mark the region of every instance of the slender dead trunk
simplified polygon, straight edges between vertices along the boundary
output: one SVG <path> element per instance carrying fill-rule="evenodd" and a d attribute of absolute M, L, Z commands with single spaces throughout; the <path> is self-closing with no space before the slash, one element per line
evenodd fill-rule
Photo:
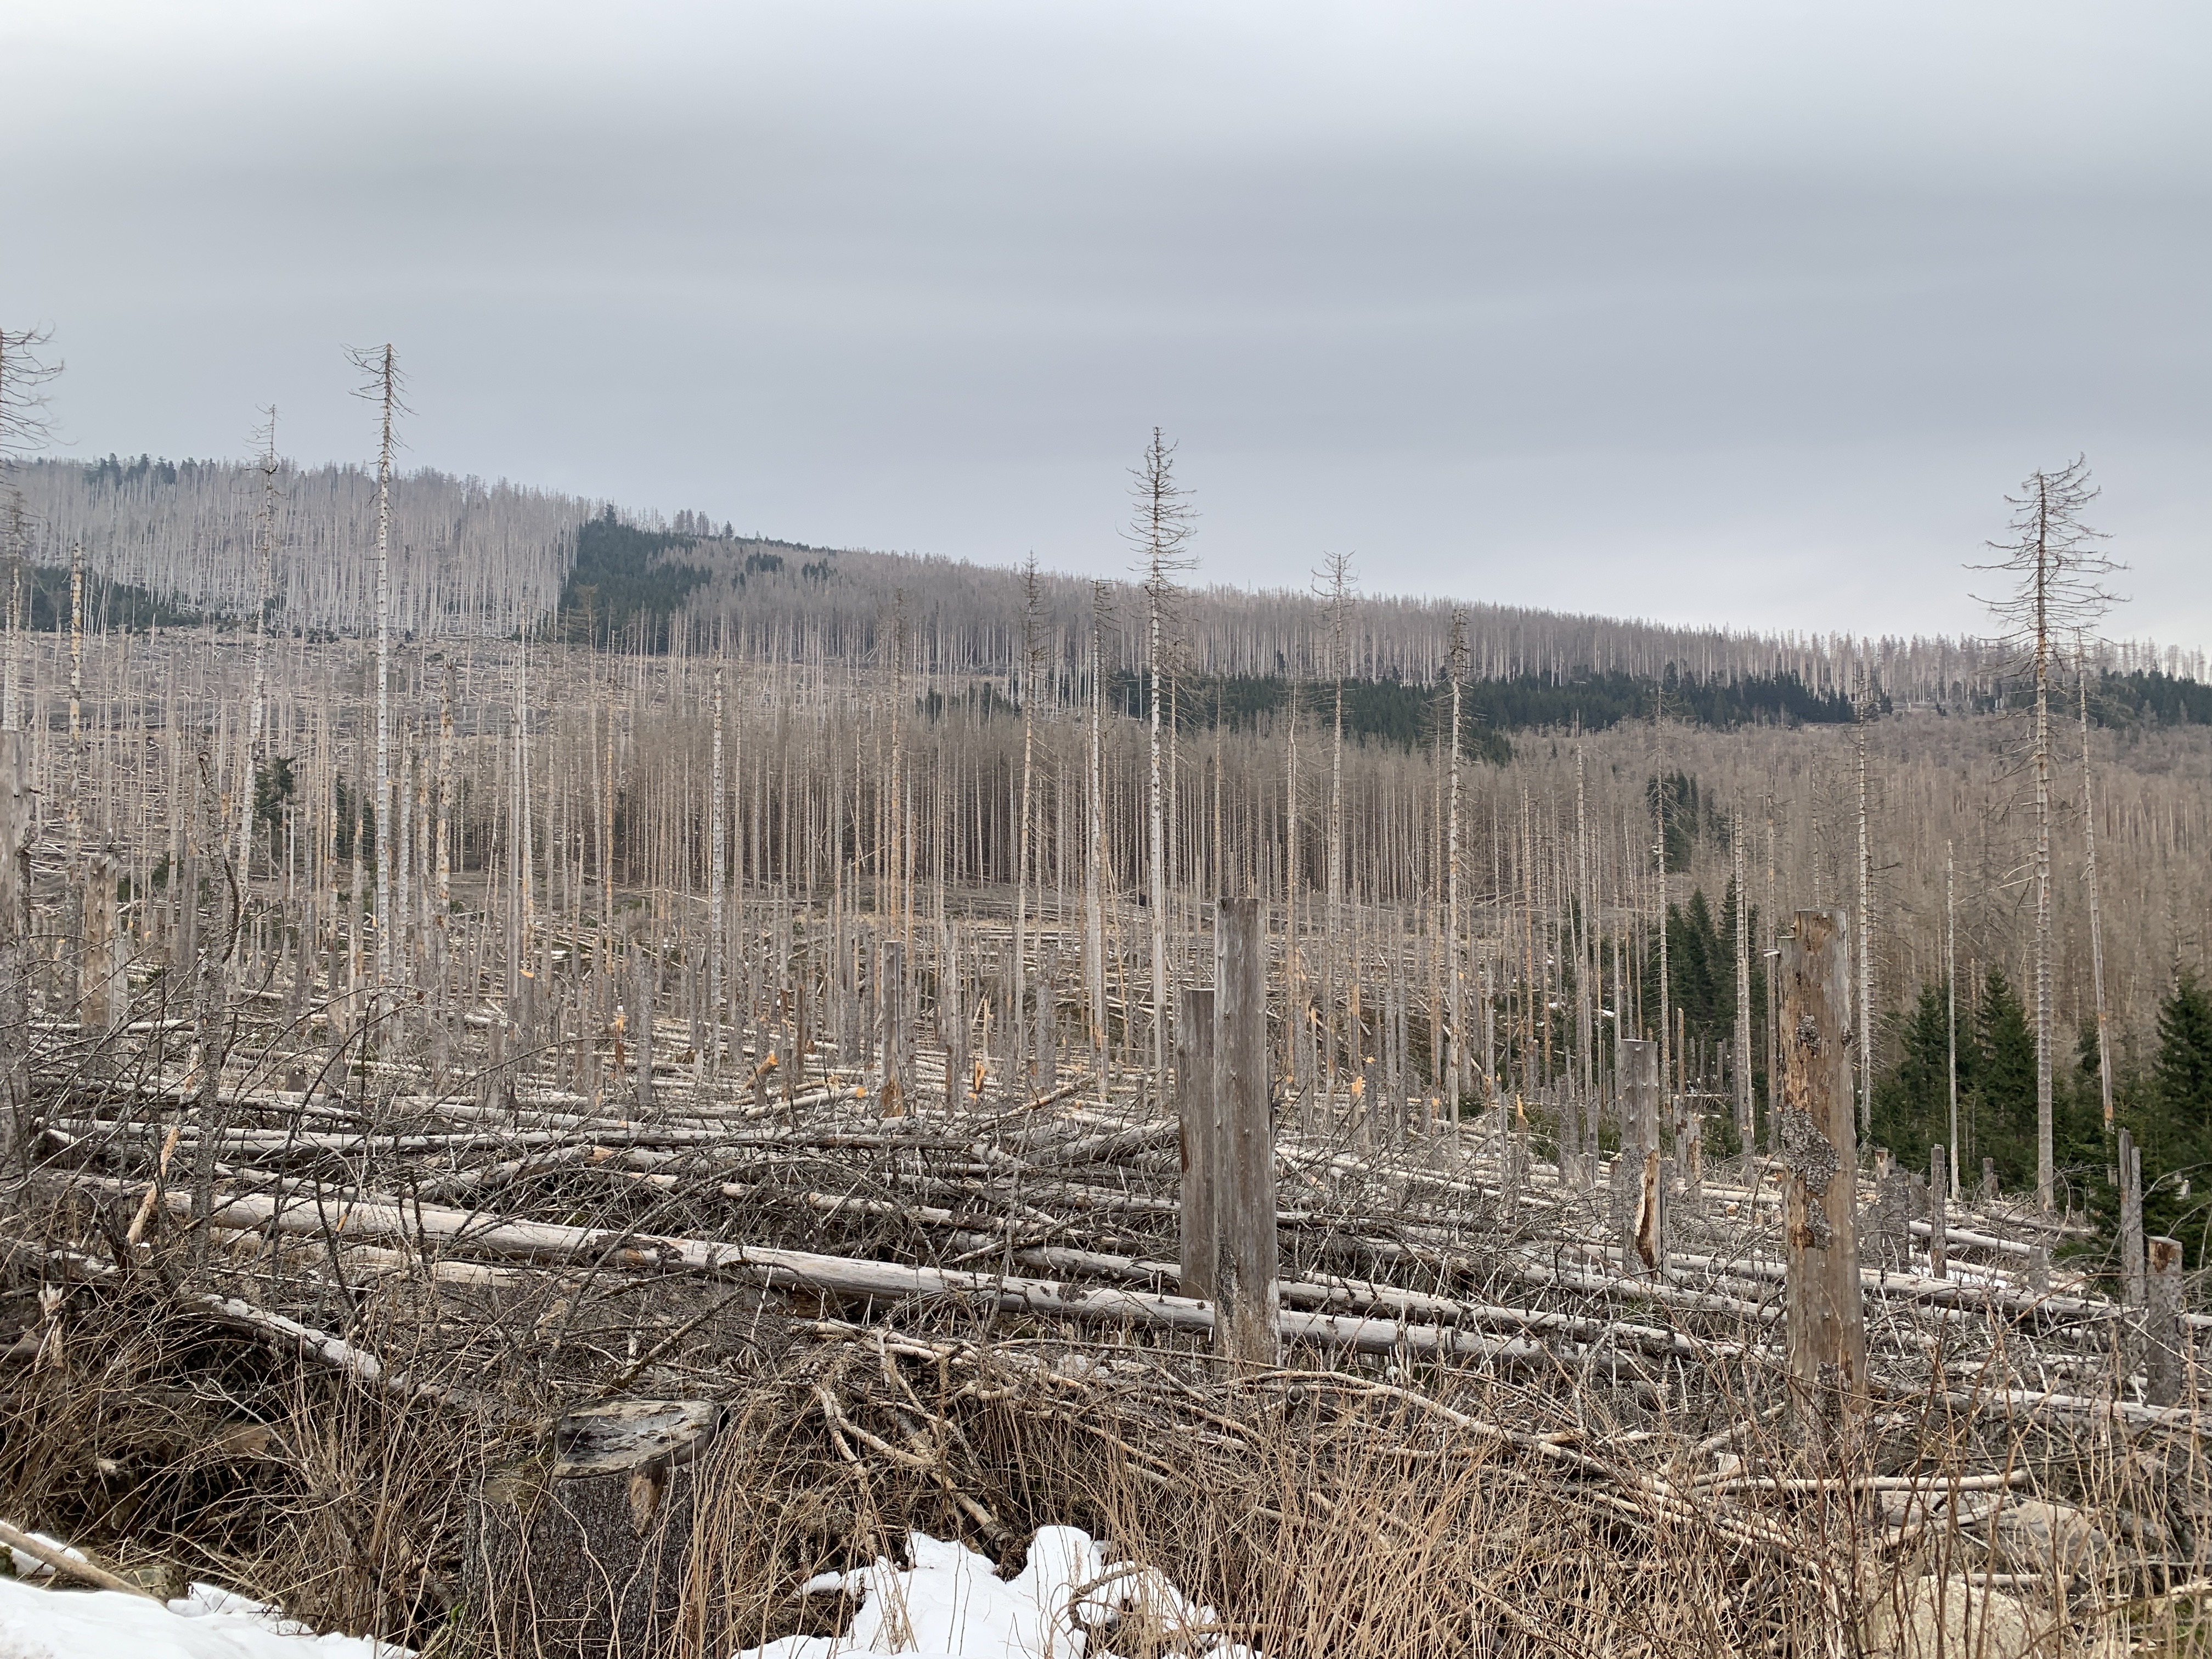
<path fill-rule="evenodd" d="M 1297 900 L 1299 870 L 1299 779 L 1297 744 L 1298 684 L 1294 677 L 1287 689 L 1285 715 L 1285 853 L 1283 877 L 1285 900 L 1285 947 L 1289 1016 L 1285 1037 L 1290 1048 L 1290 1069 L 1302 1087 L 1301 1111 L 1309 1111 L 1312 1069 L 1307 1065 L 1308 1005 Z"/>
<path fill-rule="evenodd" d="M 1466 672 L 1465 612 L 1455 610 L 1450 657 L 1450 696 L 1449 783 L 1446 838 L 1445 948 L 1448 957 L 1449 1059 L 1448 1115 L 1455 1121 L 1466 1091 L 1468 1054 L 1465 1030 L 1466 1008 L 1464 952 L 1462 942 L 1462 687 Z"/>
<path fill-rule="evenodd" d="M 1857 1034 L 1856 1073 L 1858 1132 L 1863 1135 L 1871 1134 L 1871 1098 L 1875 1063 L 1871 1011 L 1873 1000 L 1872 896 L 1869 807 L 1868 732 L 1872 687 L 1862 667 L 1857 713 L 1856 748 L 1857 916 L 1856 972 Z"/>
<path fill-rule="evenodd" d="M 1107 1019 L 1105 964 L 1104 868 L 1105 847 L 1103 726 L 1104 713 L 1103 642 L 1104 583 L 1094 583 L 1091 678 L 1091 711 L 1087 778 L 1087 855 L 1085 866 L 1085 976 L 1091 1024 L 1091 1044 L 1103 1089 L 1107 1052 Z"/>
<path fill-rule="evenodd" d="M 709 1036 L 707 1059 L 710 1073 L 719 1073 L 722 1059 L 723 1038 L 725 953 L 726 927 L 725 888 L 726 851 L 726 791 L 724 770 L 725 702 L 725 667 L 719 660 L 714 669 L 709 805 L 708 985 Z"/>
<path fill-rule="evenodd" d="M 1023 753 L 1017 836 L 1016 896 L 1012 944 L 1014 986 L 1010 1001 L 1016 1053 L 1026 1054 L 1028 969 L 1026 944 L 1032 819 L 1032 791 L 1034 773 L 1036 673 L 1039 649 L 1036 635 L 1040 596 L 1034 555 L 1024 574 L 1024 645 L 1019 681 L 1023 722 Z"/>
<path fill-rule="evenodd" d="M 1660 1000 L 1657 1041 L 1660 1046 L 1661 1088 L 1671 1092 L 1674 1086 L 1669 951 L 1668 805 L 1672 787 L 1665 771 L 1664 752 L 1662 749 L 1657 818 L 1656 876 L 1656 921 L 1658 954 L 1658 987 Z"/>
<path fill-rule="evenodd" d="M 2078 687 L 2082 745 L 2082 803 L 2085 854 L 2085 877 L 2088 904 L 2101 1116 L 2106 1133 L 2112 1133 L 2114 1125 L 2113 1083 L 2109 1041 L 2096 837 L 2096 818 L 2089 738 L 2087 659 L 2077 641 Z"/>
<path fill-rule="evenodd" d="M 374 872 L 375 973 L 378 985 L 377 1012 L 380 1019 L 389 1012 L 393 969 L 390 907 L 392 809 L 390 750 L 391 583 L 390 553 L 395 415 L 397 408 L 396 358 L 391 344 L 382 347 L 376 372 L 380 422 L 378 477 L 375 606 L 376 654 L 376 720 L 374 739 L 375 866 Z"/>
<path fill-rule="evenodd" d="M 1746 860 L 1743 849 L 1744 817 L 1740 810 L 1734 815 L 1731 837 L 1735 893 L 1736 1013 L 1734 1049 L 1736 1124 L 1739 1148 L 1747 1156 L 1754 1141 L 1750 954 Z"/>
<path fill-rule="evenodd" d="M 2049 703 L 2051 562 L 2048 546 L 2048 486 L 2039 475 L 2034 587 L 2034 720 L 2033 744 L 2037 830 L 2035 858 L 2035 1038 L 2037 1075 L 2037 1196 L 2039 1209 L 2050 1211 L 2055 1194 L 2052 1042 L 2052 994 L 2051 866 L 2051 738 Z"/>
<path fill-rule="evenodd" d="M 76 875 L 82 854 L 82 800 L 86 775 L 82 708 L 84 636 L 83 617 L 84 562 L 82 540 L 72 542 L 70 558 L 70 683 L 68 713 L 68 775 L 65 804 L 65 836 L 70 869 Z"/>
<path fill-rule="evenodd" d="M 1957 1031 L 1955 945 L 1955 898 L 1954 844 L 1947 841 L 1945 881 L 1945 998 L 1947 1028 L 1947 1073 L 1949 1197 L 1955 1201 L 1961 1197 L 1960 1182 Z"/>
<path fill-rule="evenodd" d="M 258 791 L 259 769 L 266 718 L 266 613 L 270 604 L 275 538 L 278 465 L 275 448 L 275 411 L 272 407 L 264 432 L 264 446 L 258 469 L 263 474 L 263 493 L 257 531 L 257 565 L 251 659 L 251 698 L 244 769 L 245 777 L 235 857 L 242 882 L 251 874 L 252 836 Z"/>
<path fill-rule="evenodd" d="M 24 1115 L 29 1109 L 29 910 L 32 796 L 27 737 L 15 725 L 13 708 L 0 727 L 0 1168 L 12 1162 Z"/>
<path fill-rule="evenodd" d="M 1168 971 L 1168 827 L 1166 820 L 1166 780 L 1162 776 L 1159 748 L 1159 704 L 1168 651 L 1168 605 L 1175 595 L 1176 574 L 1187 569 L 1191 514 L 1184 490 L 1175 483 L 1175 451 L 1156 426 L 1137 474 L 1137 511 L 1130 536 L 1144 551 L 1144 599 L 1146 602 L 1146 667 L 1151 688 L 1151 821 L 1146 826 L 1152 872 L 1148 884 L 1152 951 L 1152 1098 L 1165 1099 L 1168 1083 L 1168 1012 L 1173 988 Z"/>

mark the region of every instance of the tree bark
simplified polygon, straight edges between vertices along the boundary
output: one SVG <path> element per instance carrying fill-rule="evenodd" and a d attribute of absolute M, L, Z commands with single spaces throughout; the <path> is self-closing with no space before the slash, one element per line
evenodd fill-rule
<path fill-rule="evenodd" d="M 1784 941 L 1781 963 L 1784 1049 L 1781 1142 L 1786 1170 L 1783 1219 L 1787 1260 L 1787 1334 L 1790 1370 L 1803 1403 L 1822 1407 L 1855 1404 L 1863 1396 L 1867 1371 L 1855 1208 L 1857 1170 L 1852 1080 L 1847 912 L 1838 909 L 1797 911 L 1795 933 Z"/>

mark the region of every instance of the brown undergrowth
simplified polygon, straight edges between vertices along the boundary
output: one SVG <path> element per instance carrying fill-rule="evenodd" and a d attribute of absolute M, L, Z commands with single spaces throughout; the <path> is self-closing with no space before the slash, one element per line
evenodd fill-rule
<path fill-rule="evenodd" d="M 732 1653 L 781 1634 L 831 1627 L 836 1604 L 799 1594 L 808 1577 L 901 1553 L 912 1532 L 961 1540 L 1012 1566 L 1038 1525 L 1085 1527 L 1117 1559 L 1154 1565 L 1218 1616 L 1205 1631 L 1132 1616 L 1099 1639 L 1104 1651 L 1139 1659 L 1234 1638 L 1273 1656 L 2027 1654 L 2206 1651 L 2197 1600 L 2212 1576 L 2212 1489 L 2196 1433 L 1996 1412 L 1929 1398 L 1884 1401 L 1838 1422 L 1793 1408 L 1778 1379 L 1747 1364 L 1674 1364 L 1637 1383 L 1306 1355 L 1278 1370 L 1230 1374 L 1192 1351 L 1000 1321 L 987 1328 L 961 1306 L 835 1308 L 692 1280 L 622 1281 L 532 1271 L 459 1285 L 399 1270 L 308 1292 L 308 1273 L 288 1279 L 292 1315 L 379 1358 L 383 1383 L 222 1322 L 210 1310 L 186 1237 L 131 1249 L 106 1217 L 61 1207 L 12 1230 L 7 1296 L 19 1335 L 0 1374 L 0 1502 L 12 1518 L 65 1535 L 143 1574 L 215 1578 L 328 1628 L 375 1632 L 446 1659 L 564 1651 L 555 1626 L 501 1620 L 529 1561 L 486 1562 L 485 1484 L 541 1462 L 549 1422 L 616 1385 L 719 1401 L 725 1424 L 701 1461 L 678 1474 L 647 1528 L 682 1528 L 658 1563 L 653 1617 L 597 1650 L 643 1659 Z M 200 1270 L 270 1292 L 282 1260 L 250 1239 Z M 621 1591 L 585 1578 L 530 1589 L 580 1606 Z M 649 1337 L 681 1311 L 682 1341 L 660 1356 Z"/>

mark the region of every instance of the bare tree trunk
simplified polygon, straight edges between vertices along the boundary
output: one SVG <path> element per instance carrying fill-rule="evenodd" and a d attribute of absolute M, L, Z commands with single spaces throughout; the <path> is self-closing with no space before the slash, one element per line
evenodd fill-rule
<path fill-rule="evenodd" d="M 374 902 L 376 1012 L 380 1018 L 389 1011 L 393 971 L 391 916 L 391 839 L 392 821 L 390 759 L 390 720 L 391 606 L 390 549 L 395 416 L 398 408 L 396 362 L 392 348 L 387 343 L 376 356 L 373 367 L 380 419 L 378 479 L 376 573 L 376 708 L 374 800 L 375 804 Z"/>
<path fill-rule="evenodd" d="M 1736 1013 L 1734 1050 L 1735 1116 L 1739 1148 L 1747 1156 L 1753 1149 L 1755 1130 L 1753 1112 L 1750 949 L 1746 861 L 1743 848 L 1744 819 L 1740 809 L 1734 816 L 1731 838 L 1734 869 L 1736 998 Z"/>
<path fill-rule="evenodd" d="M 726 790 L 724 773 L 725 668 L 719 660 L 714 670 L 711 764 L 710 769 L 708 949 L 708 1012 L 710 1030 L 706 1059 L 710 1073 L 718 1073 L 722 1062 L 726 935 Z M 757 1064 L 766 1059 L 757 1055 Z"/>
<path fill-rule="evenodd" d="M 1785 941 L 1782 969 L 1784 1028 L 1781 1140 L 1785 1167 L 1784 1229 L 1788 1260 L 1786 1325 L 1791 1378 L 1808 1404 L 1850 1403 L 1862 1395 L 1867 1379 L 1862 1291 L 1856 1231 L 1856 1157 L 1851 1088 L 1848 914 L 1839 910 L 1799 910 L 1795 933 Z"/>
<path fill-rule="evenodd" d="M 2088 672 L 2086 655 L 2077 643 L 2080 710 L 2082 743 L 2082 808 L 2085 848 L 2085 877 L 2087 894 L 2102 1124 L 2107 1135 L 2114 1127 L 2113 1078 L 2110 1050 L 2102 933 L 2102 920 L 2096 846 L 2096 817 L 2090 751 L 2087 694 Z"/>
<path fill-rule="evenodd" d="M 1664 1279 L 1668 1259 L 1667 1188 L 1662 1176 L 1661 1085 L 1658 1045 L 1650 1040 L 1626 1039 L 1620 1042 L 1623 1106 L 1621 1150 L 1615 1164 L 1613 1201 L 1624 1274 Z"/>
<path fill-rule="evenodd" d="M 449 662 L 441 675 L 439 710 L 440 729 L 437 790 L 434 832 L 435 845 L 434 904 L 429 943 L 432 984 L 432 1051 L 438 1071 L 442 1074 L 447 1054 L 453 1011 L 449 963 L 449 943 L 452 897 L 451 848 L 455 798 L 454 735 L 452 702 L 453 672 Z"/>
<path fill-rule="evenodd" d="M 1103 1088 L 1107 1068 L 1107 1006 L 1106 1003 L 1104 884 L 1104 786 L 1103 736 L 1104 709 L 1103 642 L 1104 582 L 1094 582 L 1091 676 L 1091 710 L 1087 780 L 1087 845 L 1085 868 L 1085 981 L 1093 1061 Z"/>
<path fill-rule="evenodd" d="M 1297 896 L 1299 875 L 1299 775 L 1297 737 L 1298 714 L 1298 682 L 1293 678 L 1287 690 L 1285 719 L 1285 848 L 1284 872 L 1285 922 L 1288 1020 L 1286 1039 L 1291 1053 L 1291 1070 L 1301 1087 L 1301 1113 L 1310 1113 L 1314 1076 L 1307 1060 L 1310 1024 Z"/>
<path fill-rule="evenodd" d="M 1154 595 L 1148 605 L 1149 740 L 1148 899 L 1151 962 L 1152 1077 L 1155 1099 L 1164 1091 L 1167 1073 L 1166 1061 L 1168 976 L 1166 935 L 1166 884 L 1161 732 L 1162 599 Z"/>
<path fill-rule="evenodd" d="M 97 1036 L 109 1035 L 121 1024 L 127 1005 L 127 981 L 118 951 L 116 912 L 117 861 L 112 853 L 102 848 L 90 854 L 84 864 L 83 902 L 83 935 L 81 963 L 79 1016 L 81 1029 Z"/>
<path fill-rule="evenodd" d="M 1448 956 L 1449 1060 L 1447 1073 L 1448 1114 L 1455 1122 L 1466 1091 L 1468 1050 L 1465 1032 L 1465 966 L 1461 930 L 1462 921 L 1461 893 L 1462 837 L 1461 834 L 1462 700 L 1466 653 L 1464 611 L 1454 610 L 1450 662 L 1450 722 L 1444 943 Z"/>
<path fill-rule="evenodd" d="M 1328 959 L 1332 968 L 1327 1026 L 1331 1075 L 1334 1073 L 1337 1036 L 1337 988 L 1343 981 L 1344 898 L 1343 739 L 1346 610 L 1349 587 L 1349 556 L 1327 555 L 1321 575 L 1328 611 L 1334 699 L 1330 793 L 1326 832 L 1328 938 Z M 1356 1069 L 1360 1059 L 1360 1039 L 1356 1028 L 1343 1034 L 1352 1048 L 1352 1063 Z M 1350 993 L 1356 999 L 1356 985 Z"/>
<path fill-rule="evenodd" d="M 1584 1165 L 1584 1180 L 1595 1168 L 1599 1129 L 1595 1058 L 1597 1021 L 1596 985 L 1592 972 L 1595 916 L 1591 901 L 1585 757 L 1579 743 L 1576 750 L 1576 801 L 1573 915 L 1577 1061 L 1577 1089 L 1580 1102 L 1578 1109 L 1563 1116 L 1563 1123 L 1573 1124 L 1577 1164 Z"/>
<path fill-rule="evenodd" d="M 2145 1264 L 2145 1238 L 2143 1224 L 2140 1153 L 2129 1130 L 2123 1128 L 2117 1132 L 2117 1153 L 2121 1204 L 2118 1227 L 2118 1246 L 2124 1306 L 2139 1308 L 2143 1303 Z"/>
<path fill-rule="evenodd" d="M 1213 1334 L 1216 1353 L 1241 1364 L 1271 1366 L 1278 1363 L 1278 1221 L 1266 1024 L 1266 937 L 1257 898 L 1224 899 L 1218 906 L 1214 1008 L 1215 1192 L 1212 1209 L 1217 1244 L 1212 1289 L 1218 1309 Z"/>
<path fill-rule="evenodd" d="M 1931 1148 L 1929 1178 L 1930 1218 L 1929 1276 L 1941 1280 L 1948 1276 L 1948 1206 L 1955 1177 L 1951 1172 L 1956 1169 L 1955 1148 L 1948 1155 L 1945 1147 L 1939 1146 Z"/>
<path fill-rule="evenodd" d="M 266 697 L 265 665 L 266 613 L 272 596 L 270 591 L 274 555 L 278 463 L 275 448 L 275 411 L 271 408 L 264 431 L 264 446 L 258 469 L 263 473 L 263 495 L 257 531 L 257 579 L 255 584 L 249 720 L 237 846 L 234 857 L 242 882 L 251 878 L 252 828 L 257 803 L 259 763 L 264 738 Z"/>
<path fill-rule="evenodd" d="M 32 797 L 26 736 L 11 724 L 0 729 L 0 1168 L 5 1168 L 15 1154 L 22 1122 L 29 1107 L 29 896 Z"/>
<path fill-rule="evenodd" d="M 1180 1199 L 1182 1294 L 1206 1300 L 1214 1300 L 1218 1247 L 1216 1210 L 1222 1152 L 1216 1129 L 1214 989 L 1188 986 L 1182 990 L 1176 1036 L 1176 1101 L 1178 1113 L 1182 1188 Z"/>
<path fill-rule="evenodd" d="M 1871 1099 L 1875 1060 L 1872 1029 L 1873 980 L 1872 936 L 1872 890 L 1869 815 L 1868 733 L 1871 687 L 1862 666 L 1858 700 L 1856 757 L 1856 778 L 1857 879 L 1857 1042 L 1856 1057 L 1858 1127 L 1863 1136 L 1871 1134 Z"/>
<path fill-rule="evenodd" d="M 1034 554 L 1024 573 L 1024 643 L 1019 682 L 1023 720 L 1023 752 L 1017 836 L 1016 896 L 1012 937 L 1014 985 L 1011 1005 L 1016 1053 L 1027 1054 L 1027 927 L 1031 838 L 1035 733 L 1034 708 L 1038 655 L 1037 626 L 1041 598 Z"/>
<path fill-rule="evenodd" d="M 1961 1199 L 1959 1109 L 1955 945 L 1955 899 L 1954 860 L 1952 843 L 1947 842 L 1945 882 L 1945 949 L 1947 1042 L 1947 1087 L 1948 1117 L 1948 1196 L 1954 1201 Z"/>
<path fill-rule="evenodd" d="M 1675 1087 L 1672 1018 L 1668 902 L 1669 896 L 1668 830 L 1672 787 L 1662 746 L 1660 756 L 1660 780 L 1657 808 L 1656 884 L 1657 900 L 1656 909 L 1658 951 L 1658 985 L 1660 1001 L 1658 1023 L 1659 1066 L 1662 1090 L 1670 1091 Z"/>
<path fill-rule="evenodd" d="M 1769 1122 L 1768 1152 L 1778 1151 L 1779 1084 L 1781 1061 L 1779 985 L 1780 925 L 1778 905 L 1775 799 L 1770 789 L 1766 803 L 1765 826 L 1766 833 L 1765 908 L 1767 921 L 1765 959 L 1768 963 L 1765 1025 L 1768 1054 L 1768 1103 Z"/>
<path fill-rule="evenodd" d="M 2182 1316 L 2184 1249 L 2179 1240 L 2160 1236 L 2147 1241 L 2147 1269 L 2144 1300 L 2148 1354 L 2146 1395 L 2150 1405 L 2170 1406 L 2179 1403 L 2186 1389 L 2191 1352 L 2190 1330 Z"/>
<path fill-rule="evenodd" d="M 82 541 L 72 542 L 70 558 L 70 686 L 68 716 L 68 749 L 69 773 L 64 807 L 67 854 L 73 875 L 82 854 L 82 795 L 86 782 L 82 714 L 82 696 L 84 641 L 83 614 L 84 583 L 83 552 Z"/>
<path fill-rule="evenodd" d="M 2024 495 L 2007 498 L 2017 510 L 2008 527 L 2017 539 L 1990 545 L 2003 557 L 1980 568 L 2004 571 L 2018 578 L 2011 592 L 1988 602 L 2008 627 L 2008 637 L 2029 652 L 2034 694 L 2032 748 L 2036 818 L 2035 880 L 2035 1037 L 2037 1061 L 2037 1195 L 2039 1206 L 2047 1212 L 2054 1202 L 2052 957 L 2051 878 L 2051 750 L 2050 696 L 2054 631 L 2063 625 L 2081 629 L 2114 599 L 2094 579 L 2118 567 L 2093 550 L 2101 535 L 2081 523 L 2079 514 L 2097 494 L 2080 459 L 2066 467 L 2031 476 Z"/>
<path fill-rule="evenodd" d="M 1151 946 L 1152 1085 L 1155 1100 L 1162 1097 L 1167 1078 L 1167 1023 L 1171 992 L 1167 946 L 1167 858 L 1165 781 L 1163 778 L 1160 731 L 1161 702 L 1167 645 L 1167 609 L 1177 592 L 1177 574 L 1190 568 L 1186 551 L 1194 517 L 1172 474 L 1173 450 L 1156 427 L 1139 467 L 1135 470 L 1133 495 L 1137 505 L 1129 536 L 1141 550 L 1147 610 L 1147 670 L 1150 693 L 1149 898 Z"/>
<path fill-rule="evenodd" d="M 2051 865 L 2051 743 L 2048 685 L 2051 655 L 2049 603 L 2050 562 L 2045 545 L 2047 537 L 2047 494 L 2039 477 L 2039 512 L 2033 658 L 2035 699 L 2033 746 L 2037 829 L 2035 859 L 2035 1039 L 2037 1073 L 2037 1199 L 2039 1208 L 2048 1212 L 2055 1197 L 2052 1040 L 2052 997 Z"/>

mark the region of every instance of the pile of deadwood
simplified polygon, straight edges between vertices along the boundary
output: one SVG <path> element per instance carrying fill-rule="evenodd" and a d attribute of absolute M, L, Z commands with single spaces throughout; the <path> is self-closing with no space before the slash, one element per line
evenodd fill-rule
<path fill-rule="evenodd" d="M 1811 1372 L 1791 1350 L 1792 1178 L 1802 1162 L 1661 1158 L 1631 1111 L 1626 1151 L 1548 1163 L 1510 1109 L 1412 1133 L 1365 1097 L 1261 1092 L 1273 1292 L 1227 1282 L 1235 1154 L 1205 1140 L 1222 1055 L 1183 1054 L 1185 1084 L 1070 1066 L 981 1095 L 920 1054 L 890 1103 L 832 1043 L 794 1064 L 742 1048 L 716 1069 L 671 1024 L 645 1100 L 624 1085 L 620 1054 L 596 1097 L 563 1087 L 550 1058 L 510 1053 L 472 1068 L 373 1046 L 290 1049 L 276 1030 L 237 1041 L 219 1078 L 152 1020 L 100 1046 L 65 1024 L 36 1031 L 28 1057 L 34 1109 L 9 1181 L 1 1476 L 13 1518 L 68 1531 L 135 1583 L 167 1571 L 229 1577 L 296 1608 L 443 1652 L 730 1652 L 774 1636 L 836 1627 L 836 1599 L 802 1594 L 805 1581 L 895 1553 L 912 1529 L 1017 1558 L 1031 1529 L 1082 1524 L 1190 1592 L 1173 1618 L 1126 1615 L 1109 1650 L 1135 1655 L 1249 1640 L 1268 1652 L 1906 1650 L 1947 1620 L 2040 1641 L 2184 1643 L 2212 1575 L 2212 1481 L 2204 1460 L 2194 1347 L 2209 1320 L 2185 1310 L 2174 1262 L 2140 1279 L 2088 1247 L 2087 1229 L 2021 1203 L 1948 1203 L 1914 1174 L 1837 1175 L 1854 1207 L 1863 1337 L 1857 1376 Z"/>

